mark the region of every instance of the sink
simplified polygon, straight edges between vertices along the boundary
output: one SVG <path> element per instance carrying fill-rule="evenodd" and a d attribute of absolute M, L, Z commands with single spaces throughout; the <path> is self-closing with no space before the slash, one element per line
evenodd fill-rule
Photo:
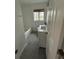
<path fill-rule="evenodd" d="M 42 31 L 43 30 L 46 30 L 46 26 L 41 26 Z"/>
<path fill-rule="evenodd" d="M 38 27 L 38 31 L 45 32 L 47 32 L 47 28 L 46 25 L 41 25 Z"/>

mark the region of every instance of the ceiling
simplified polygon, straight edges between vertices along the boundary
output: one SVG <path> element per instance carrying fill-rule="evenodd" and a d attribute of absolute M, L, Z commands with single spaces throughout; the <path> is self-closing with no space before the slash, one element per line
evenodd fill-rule
<path fill-rule="evenodd" d="M 41 3 L 48 2 L 48 0 L 21 0 L 21 3 Z"/>

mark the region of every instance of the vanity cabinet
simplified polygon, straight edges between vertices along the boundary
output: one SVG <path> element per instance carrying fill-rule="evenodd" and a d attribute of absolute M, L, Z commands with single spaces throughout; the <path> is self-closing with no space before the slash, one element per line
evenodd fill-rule
<path fill-rule="evenodd" d="M 38 29 L 38 33 L 39 43 L 39 47 L 41 47 L 45 48 L 46 46 L 47 34 L 47 32 L 48 34 L 47 29 L 44 29 L 41 27 L 45 25 L 40 25 L 40 27 Z"/>

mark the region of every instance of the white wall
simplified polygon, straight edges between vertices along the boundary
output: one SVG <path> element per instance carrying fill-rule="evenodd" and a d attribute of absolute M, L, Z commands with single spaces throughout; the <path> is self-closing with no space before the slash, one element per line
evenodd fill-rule
<path fill-rule="evenodd" d="M 28 28 L 29 29 L 31 27 L 35 27 L 35 25 L 33 15 L 33 10 L 36 9 L 40 9 L 44 8 L 45 10 L 46 6 L 46 3 L 40 3 L 36 4 L 21 4 L 23 15 L 23 19 L 25 30 L 26 32 Z M 44 22 L 39 21 L 38 24 L 43 24 Z"/>
<path fill-rule="evenodd" d="M 15 0 L 15 50 L 18 49 L 18 52 L 15 56 L 16 59 L 19 59 L 21 52 L 25 43 L 24 30 L 23 23 L 23 19 L 21 10 L 19 0 Z"/>
<path fill-rule="evenodd" d="M 23 19 L 24 27 L 25 29 L 23 30 L 27 31 L 31 26 L 32 28 L 34 24 L 33 20 L 32 9 L 30 6 L 30 5 L 24 5 L 20 6 L 22 7 Z"/>

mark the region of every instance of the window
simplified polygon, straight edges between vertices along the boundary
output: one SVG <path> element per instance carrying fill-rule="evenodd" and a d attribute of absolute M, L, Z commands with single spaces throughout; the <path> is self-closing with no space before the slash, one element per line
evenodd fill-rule
<path fill-rule="evenodd" d="M 44 10 L 39 10 L 41 9 L 38 10 L 34 10 L 33 15 L 34 13 L 34 21 L 44 21 Z"/>

